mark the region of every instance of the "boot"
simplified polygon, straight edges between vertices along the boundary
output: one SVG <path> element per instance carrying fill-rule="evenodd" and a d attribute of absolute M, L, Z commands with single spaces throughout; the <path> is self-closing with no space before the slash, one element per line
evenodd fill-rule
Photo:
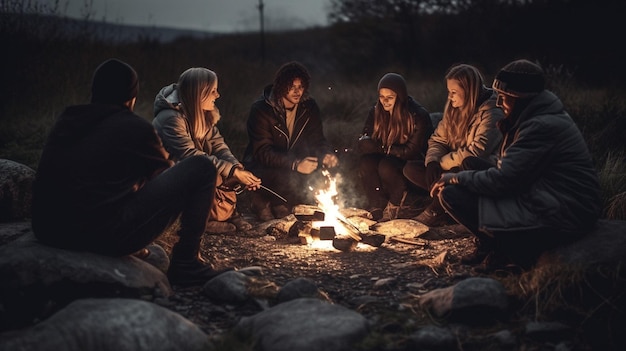
<path fill-rule="evenodd" d="M 425 209 L 417 216 L 413 218 L 415 220 L 424 224 L 429 227 L 438 227 L 446 225 L 450 223 L 450 218 L 446 212 L 443 209 L 435 199 L 429 206 Z"/>
<path fill-rule="evenodd" d="M 475 265 L 485 263 L 488 257 L 493 253 L 494 249 L 494 244 L 493 239 L 484 238 L 480 238 L 476 237 L 474 243 L 475 241 L 475 249 L 470 253 L 461 257 L 460 260 L 461 263 L 467 265 Z"/>
<path fill-rule="evenodd" d="M 252 229 L 252 225 L 247 221 L 245 220 L 241 214 L 237 211 L 235 211 L 235 212 L 228 220 L 228 222 L 234 225 L 237 231 L 246 231 Z"/>
<path fill-rule="evenodd" d="M 194 245 L 181 245 L 180 241 L 173 248 L 169 267 L 167 272 L 167 276 L 171 285 L 189 286 L 198 285 L 202 285 L 213 278 L 227 271 L 233 270 L 233 268 L 228 268 L 217 270 L 210 264 L 200 257 L 199 252 L 199 242 L 194 248 Z"/>
<path fill-rule="evenodd" d="M 397 218 L 399 213 L 400 207 L 399 205 L 395 205 L 390 202 L 388 202 L 384 210 L 383 209 L 382 217 L 379 221 L 381 222 L 393 220 Z"/>

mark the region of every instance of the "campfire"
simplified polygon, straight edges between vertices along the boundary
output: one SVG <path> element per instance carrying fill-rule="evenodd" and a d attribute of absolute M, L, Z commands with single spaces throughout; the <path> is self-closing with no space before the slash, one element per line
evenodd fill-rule
<path fill-rule="evenodd" d="M 365 216 L 356 222 L 353 216 L 349 218 L 343 214 L 337 202 L 338 194 L 336 177 L 332 176 L 328 170 L 323 170 L 322 173 L 325 178 L 325 186 L 314 193 L 317 201 L 317 207 L 305 206 L 297 206 L 294 210 L 295 216 L 306 223 L 298 235 L 303 243 L 315 248 L 333 248 L 345 251 L 350 251 L 356 249 L 362 249 L 366 250 L 380 246 L 384 241 L 384 235 L 374 235 L 369 233 L 369 227 L 372 223 L 365 218 L 368 211 L 359 211 Z"/>

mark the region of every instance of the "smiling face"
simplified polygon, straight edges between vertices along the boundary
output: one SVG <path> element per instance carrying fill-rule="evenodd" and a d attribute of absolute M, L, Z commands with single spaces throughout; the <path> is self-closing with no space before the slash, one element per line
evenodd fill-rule
<path fill-rule="evenodd" d="M 214 86 L 209 88 L 209 93 L 202 99 L 201 104 L 202 109 L 206 111 L 213 111 L 215 108 L 215 102 L 220 96 L 219 92 L 218 91 L 218 82 L 216 79 Z"/>
<path fill-rule="evenodd" d="M 393 90 L 386 88 L 382 88 L 380 89 L 379 90 L 379 100 L 384 110 L 391 113 L 392 112 L 395 105 L 397 99 L 397 95 Z"/>
<path fill-rule="evenodd" d="M 304 91 L 304 87 L 300 78 L 295 78 L 292 83 L 287 92 L 283 98 L 283 101 L 286 108 L 291 108 L 295 105 L 299 103 L 303 95 Z"/>
<path fill-rule="evenodd" d="M 451 106 L 455 108 L 459 108 L 465 105 L 466 99 L 466 92 L 461 86 L 458 80 L 454 79 L 447 79 L 448 100 L 450 101 Z"/>

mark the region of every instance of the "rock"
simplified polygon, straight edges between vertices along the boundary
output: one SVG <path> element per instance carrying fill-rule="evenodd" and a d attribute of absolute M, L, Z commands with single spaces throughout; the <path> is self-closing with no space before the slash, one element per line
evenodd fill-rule
<path fill-rule="evenodd" d="M 73 351 L 96 350 L 135 351 L 207 350 L 212 346 L 206 334 L 194 324 L 180 315 L 165 308 L 149 302 L 133 299 L 115 298 L 117 299 L 82 299 L 73 302 L 46 320 L 26 329 L 2 334 L 0 341 L 0 350 L 54 350 Z"/>
<path fill-rule="evenodd" d="M 309 297 L 310 298 L 319 298 L 323 297 L 315 282 L 313 280 L 306 278 L 296 278 L 283 286 L 279 291 L 277 297 L 277 302 L 281 303 L 293 300 L 299 298 Z"/>
<path fill-rule="evenodd" d="M 354 345 L 370 333 L 367 319 L 358 313 L 344 307 L 326 302 L 315 298 L 299 298 L 275 306 L 250 317 L 244 317 L 238 322 L 233 331 L 237 335 L 244 337 L 251 337 L 255 344 L 255 350 L 264 351 L 315 351 L 319 350 L 330 351 L 341 351 L 354 349 Z"/>
<path fill-rule="evenodd" d="M 32 186 L 36 172 L 31 168 L 22 164 L 6 159 L 0 159 L 0 222 L 4 222 L 27 219 L 31 217 Z"/>
<path fill-rule="evenodd" d="M 151 264 L 132 256 L 120 257 L 110 257 L 91 253 L 69 251 L 45 246 L 38 243 L 31 232 L 12 242 L 0 247 L 0 330 L 12 327 L 19 327 L 27 325 L 37 318 L 45 317 L 50 313 L 58 310 L 74 300 L 90 297 L 127 297 L 150 300 L 169 296 L 173 293 L 165 274 Z"/>

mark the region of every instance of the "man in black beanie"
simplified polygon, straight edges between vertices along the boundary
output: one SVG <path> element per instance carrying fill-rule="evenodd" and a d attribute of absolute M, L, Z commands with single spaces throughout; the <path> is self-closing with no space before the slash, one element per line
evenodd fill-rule
<path fill-rule="evenodd" d="M 219 273 L 199 257 L 201 236 L 204 232 L 215 189 L 216 168 L 207 157 L 191 157 L 173 166 L 151 123 L 133 112 L 138 89 L 137 73 L 130 65 L 116 59 L 110 59 L 99 65 L 93 76 L 91 104 L 67 107 L 58 118 L 49 135 L 40 158 L 33 190 L 32 225 L 34 234 L 42 243 L 69 250 L 87 251 L 112 256 L 125 256 L 139 251 L 158 237 L 180 217 L 179 239 L 173 248 L 168 274 L 171 284 L 202 284 Z"/>
<path fill-rule="evenodd" d="M 503 67 L 496 76 L 492 86 L 498 93 L 497 105 L 503 109 L 505 117 L 498 125 L 504 136 L 502 147 L 496 167 L 480 171 L 462 171 L 458 173 L 445 173 L 434 186 L 432 191 L 443 207 L 455 220 L 469 229 L 477 239 L 476 251 L 460 260 L 464 263 L 470 264 L 481 263 L 488 271 L 511 263 L 524 268 L 530 268 L 542 252 L 577 239 L 593 228 L 601 213 L 601 202 L 599 181 L 587 146 L 579 129 L 565 110 L 559 98 L 545 88 L 545 76 L 540 66 L 527 60 L 516 60 Z"/>

